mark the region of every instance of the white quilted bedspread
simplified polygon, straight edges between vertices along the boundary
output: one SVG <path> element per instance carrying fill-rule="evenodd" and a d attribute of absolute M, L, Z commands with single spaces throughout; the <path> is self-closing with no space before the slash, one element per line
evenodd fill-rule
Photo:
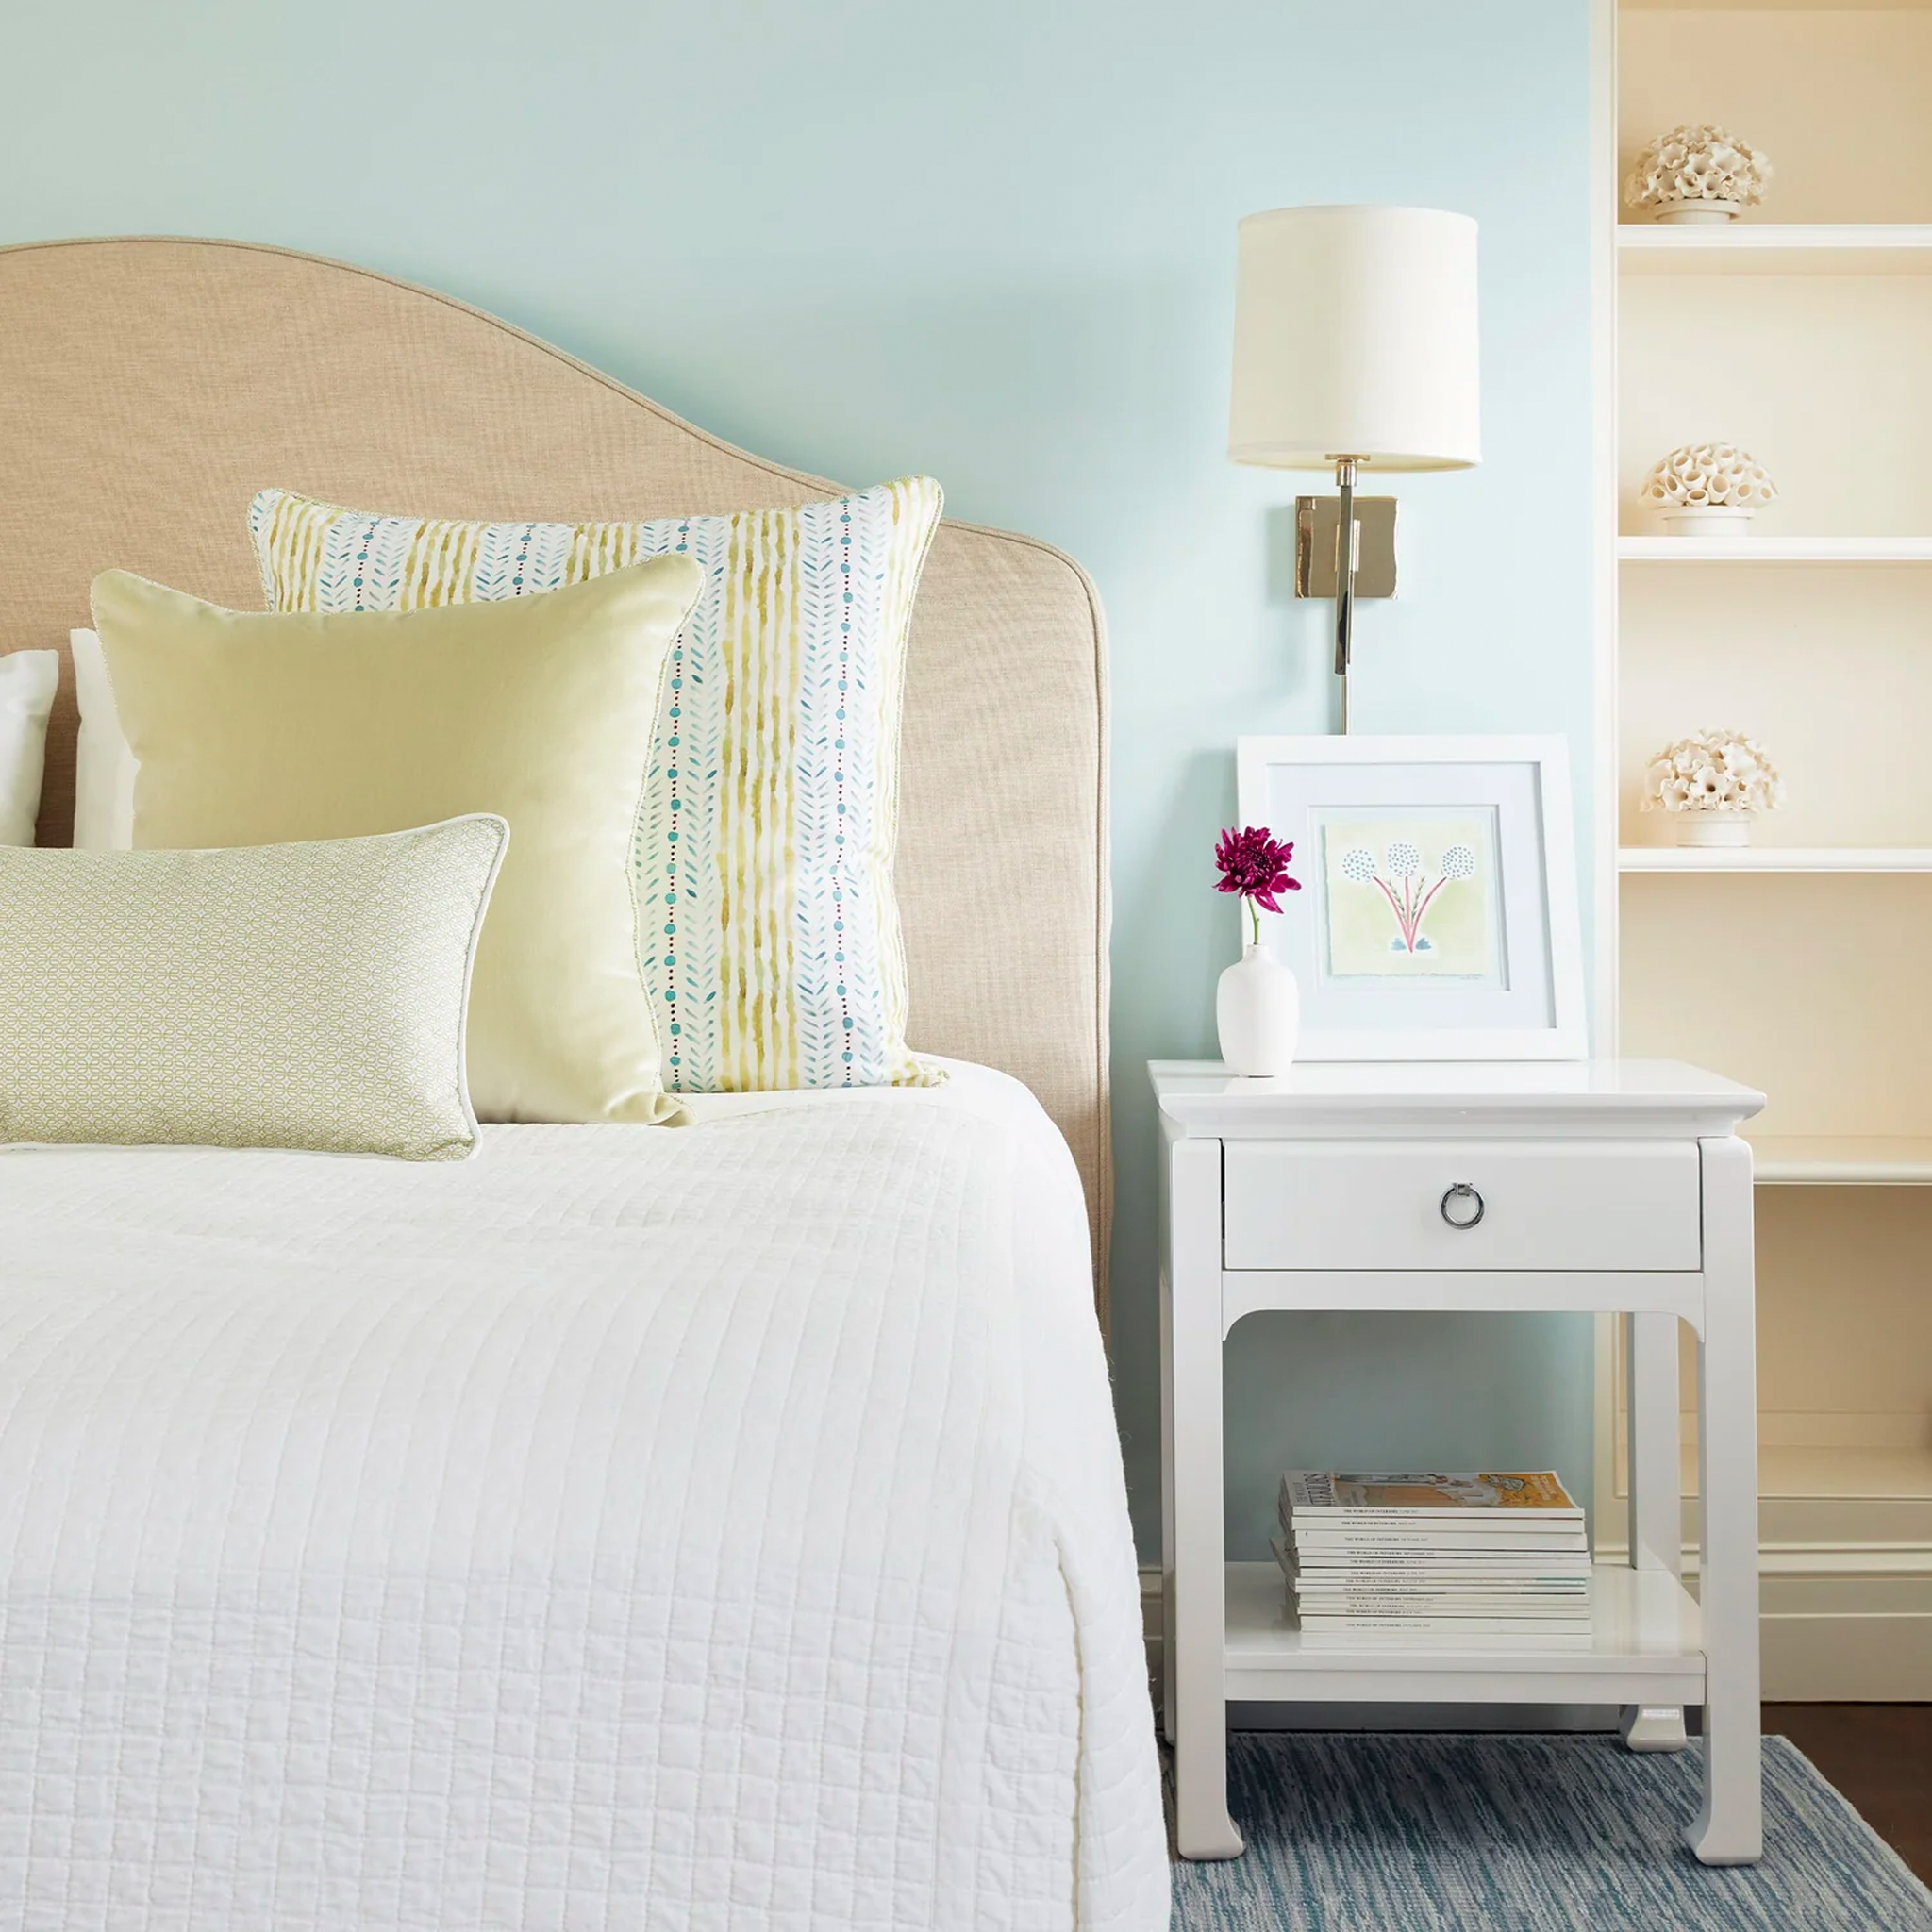
<path fill-rule="evenodd" d="M 1028 1096 L 1000 1076 L 960 1068 L 946 1089 L 715 1106 L 696 1126 L 489 1128 L 478 1158 L 445 1168 L 303 1155 L 181 1150 L 19 1150 L 0 1155 L 0 1924 L 28 1932 L 291 1932 L 291 1928 L 1153 1927 L 1167 1924 L 1167 1870 L 1124 1499 L 1071 1159 Z"/>

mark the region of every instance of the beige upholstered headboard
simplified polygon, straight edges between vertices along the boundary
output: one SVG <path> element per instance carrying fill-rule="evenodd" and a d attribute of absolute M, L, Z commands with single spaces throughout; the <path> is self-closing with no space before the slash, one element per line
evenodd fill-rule
<path fill-rule="evenodd" d="M 369 509 L 476 518 L 640 519 L 813 500 L 834 487 L 732 448 L 556 349 L 455 300 L 350 266 L 269 247 L 195 240 L 118 239 L 0 249 L 0 650 L 59 645 L 87 617 L 91 578 L 113 565 L 241 608 L 262 601 L 244 527 L 249 498 L 269 483 Z M 1030 539 L 947 522 L 931 550 L 915 617 L 905 722 L 898 884 L 909 952 L 913 1045 L 993 1065 L 1026 1081 L 1064 1131 L 1081 1168 L 1100 1254 L 1108 1214 L 1104 636 L 1094 587 L 1074 562 Z M 40 842 L 70 842 L 75 720 L 69 667 L 50 743 Z"/>

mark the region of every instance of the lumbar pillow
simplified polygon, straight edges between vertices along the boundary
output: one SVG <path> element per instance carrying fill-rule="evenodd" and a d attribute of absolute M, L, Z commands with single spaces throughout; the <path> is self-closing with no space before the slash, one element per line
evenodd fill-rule
<path fill-rule="evenodd" d="M 657 1122 L 677 1111 L 661 1088 L 652 1011 L 640 980 L 630 852 L 666 655 L 701 580 L 690 558 L 667 556 L 538 600 L 376 614 L 240 614 L 113 571 L 95 580 L 92 606 L 128 744 L 137 762 L 133 835 L 137 848 L 258 844 L 388 831 L 475 810 L 508 819 L 513 838 L 476 959 L 470 1028 L 470 1083 L 479 1116 L 497 1120 Z"/>
<path fill-rule="evenodd" d="M 75 779 L 74 847 L 86 850 L 127 850 L 132 847 L 133 791 L 137 766 L 121 728 L 112 688 L 98 635 L 91 629 L 70 630 L 79 720 Z"/>
<path fill-rule="evenodd" d="M 46 650 L 22 650 L 0 656 L 0 845 L 32 846 L 42 782 L 46 729 L 58 685 L 58 653 Z"/>
<path fill-rule="evenodd" d="M 703 567 L 704 586 L 673 656 L 636 841 L 641 971 L 659 1024 L 667 1088 L 685 1092 L 927 1083 L 940 1078 L 906 1047 L 907 973 L 891 874 L 896 835 L 896 772 L 907 632 L 919 576 L 942 505 L 938 484 L 921 477 L 805 507 L 628 524 L 459 523 L 370 515 L 269 490 L 255 499 L 250 524 L 271 610 L 391 610 L 531 597 L 659 554 L 686 554 Z"/>
<path fill-rule="evenodd" d="M 477 815 L 385 836 L 225 850 L 92 852 L 0 850 L 0 1141 L 291 1147 L 428 1159 L 460 1158 L 474 1147 L 477 1131 L 464 1082 L 464 1019 L 473 956 L 508 831 L 502 818 Z"/>

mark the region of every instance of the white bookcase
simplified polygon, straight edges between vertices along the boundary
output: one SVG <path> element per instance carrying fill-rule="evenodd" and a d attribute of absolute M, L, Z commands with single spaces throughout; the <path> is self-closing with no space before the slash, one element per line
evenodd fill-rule
<path fill-rule="evenodd" d="M 1600 375 L 1603 698 L 1600 989 L 1606 1051 L 1689 1059 L 1764 1091 L 1770 1105 L 1748 1130 L 1757 1149 L 1765 1693 L 1768 1697 L 1932 1699 L 1932 4 L 1602 0 L 1598 16 Z M 1784 772 L 1789 802 L 1744 850 L 1678 850 L 1664 818 L 1638 811 L 1645 758 L 1670 740 L 1706 724 L 1741 728 L 1764 742 Z M 1685 122 L 1719 122 L 1770 153 L 1776 172 L 1764 205 L 1727 227 L 1654 225 L 1622 206 L 1621 179 L 1647 139 Z M 1741 540 L 1705 544 L 1662 535 L 1636 499 L 1641 477 L 1670 447 L 1705 439 L 1737 441 L 1767 465 L 1782 491 Z M 1606 1326 L 1600 1370 L 1598 1541 L 1612 1548 L 1625 1533 L 1621 1361 Z"/>

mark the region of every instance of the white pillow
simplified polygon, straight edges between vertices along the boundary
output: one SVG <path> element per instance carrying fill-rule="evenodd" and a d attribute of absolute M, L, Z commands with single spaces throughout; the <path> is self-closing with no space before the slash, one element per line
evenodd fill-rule
<path fill-rule="evenodd" d="M 33 846 L 41 795 L 47 725 L 58 681 L 58 653 L 47 650 L 27 650 L 0 655 L 0 845 Z"/>
<path fill-rule="evenodd" d="M 98 634 L 90 628 L 70 631 L 80 721 L 75 771 L 74 847 L 85 850 L 127 850 L 132 848 L 133 796 L 138 765 L 123 732 Z"/>

